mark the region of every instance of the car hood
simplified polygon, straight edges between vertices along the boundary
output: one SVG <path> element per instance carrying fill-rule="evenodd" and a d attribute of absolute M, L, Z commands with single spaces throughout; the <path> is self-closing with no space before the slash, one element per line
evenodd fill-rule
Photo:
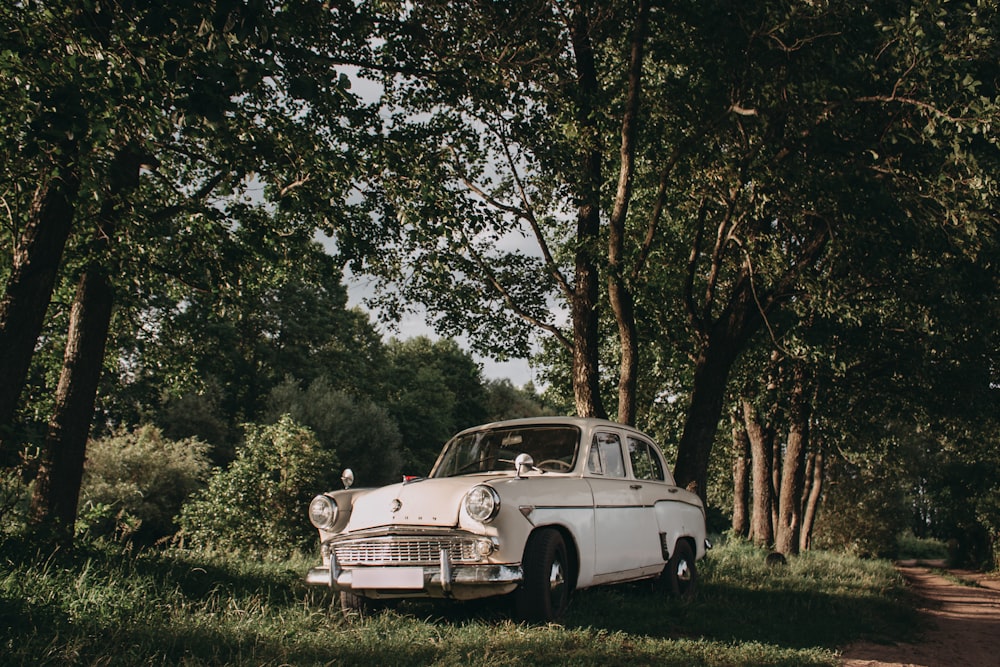
<path fill-rule="evenodd" d="M 489 479 L 496 479 L 495 475 L 475 475 L 456 477 L 418 480 L 381 487 L 355 497 L 351 517 L 347 528 L 348 532 L 389 525 L 401 525 L 455 527 L 459 524 L 459 514 L 463 498 L 472 487 Z"/>

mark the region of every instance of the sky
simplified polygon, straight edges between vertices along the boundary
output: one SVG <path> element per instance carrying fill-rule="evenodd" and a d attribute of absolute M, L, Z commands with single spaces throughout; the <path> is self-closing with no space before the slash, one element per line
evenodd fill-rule
<path fill-rule="evenodd" d="M 349 307 L 358 307 L 370 313 L 372 322 L 386 339 L 394 337 L 404 340 L 424 335 L 433 340 L 441 338 L 434 331 L 422 310 L 406 315 L 397 325 L 398 331 L 388 330 L 366 304 L 365 299 L 372 295 L 373 288 L 364 278 L 353 276 L 345 269 L 344 283 L 348 291 Z M 483 378 L 492 380 L 509 379 L 514 386 L 522 387 L 529 382 L 536 382 L 527 360 L 517 359 L 505 362 L 499 362 L 469 352 L 483 369 Z M 469 342 L 459 337 L 456 341 L 463 350 L 470 351 Z"/>

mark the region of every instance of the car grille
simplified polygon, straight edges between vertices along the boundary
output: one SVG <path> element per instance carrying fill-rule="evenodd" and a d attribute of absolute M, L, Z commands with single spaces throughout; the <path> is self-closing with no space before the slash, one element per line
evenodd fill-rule
<path fill-rule="evenodd" d="M 361 565 L 435 565 L 440 563 L 440 554 L 442 550 L 447 550 L 451 563 L 478 562 L 480 558 L 477 553 L 474 539 L 451 537 L 386 536 L 385 537 L 354 539 L 331 543 L 326 548 L 336 553 L 337 562 L 342 566 Z"/>

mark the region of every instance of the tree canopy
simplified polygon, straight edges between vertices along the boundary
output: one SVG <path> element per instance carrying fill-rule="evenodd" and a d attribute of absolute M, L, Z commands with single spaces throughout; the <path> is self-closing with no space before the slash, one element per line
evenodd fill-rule
<path fill-rule="evenodd" d="M 758 458 L 780 521 L 775 532 L 790 546 L 817 469 L 826 456 L 831 504 L 884 468 L 906 472 L 900 502 L 922 532 L 981 531 L 980 543 L 995 543 L 1000 475 L 992 450 L 996 437 L 1000 146 L 1000 13 L 993 2 L 694 2 L 525 0 L 520 2 L 201 2 L 156 6 L 124 0 L 23 0 L 0 7 L 0 202 L 3 206 L 0 324 L 0 440 L 7 465 L 26 442 L 40 447 L 37 514 L 72 522 L 87 435 L 110 426 L 156 421 L 170 437 L 207 436 L 218 464 L 233 459 L 242 423 L 281 418 L 268 409 L 279 403 L 316 431 L 334 434 L 343 428 L 309 406 L 329 405 L 373 415 L 393 469 L 423 473 L 450 432 L 509 410 L 544 411 L 532 397 L 485 383 L 475 362 L 450 340 L 383 341 L 365 313 L 348 308 L 341 267 L 374 277 L 380 289 L 373 302 L 390 319 L 415 303 L 426 308 L 440 335 L 467 337 L 475 351 L 503 359 L 535 350 L 552 402 L 581 415 L 611 416 L 653 430 L 676 458 L 675 477 L 717 505 L 732 502 L 726 452 L 740 451 L 743 430 Z M 354 92 L 363 78 L 379 93 Z M 734 449 L 715 446 L 735 433 Z M 719 430 L 728 413 L 735 429 Z"/>

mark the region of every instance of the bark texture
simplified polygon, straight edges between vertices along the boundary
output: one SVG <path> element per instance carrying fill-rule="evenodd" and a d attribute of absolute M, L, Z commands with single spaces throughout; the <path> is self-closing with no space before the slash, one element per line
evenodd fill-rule
<path fill-rule="evenodd" d="M 732 530 L 734 535 L 746 537 L 749 531 L 749 512 L 750 470 L 749 460 L 750 452 L 750 443 L 742 416 L 737 410 L 732 415 L 733 465 L 733 489 L 734 502 L 732 520 Z"/>
<path fill-rule="evenodd" d="M 742 402 L 743 416 L 751 450 L 753 495 L 752 512 L 750 526 L 750 539 L 759 546 L 770 546 L 773 542 L 772 500 L 773 496 L 772 483 L 772 443 L 773 437 L 761 423 L 756 411 L 750 402 L 744 398 Z"/>
<path fill-rule="evenodd" d="M 0 425 L 0 446 L 8 438 L 36 345 L 52 295 L 66 242 L 72 229 L 75 200 L 78 194 L 80 183 L 76 162 L 76 144 L 64 141 L 57 155 L 57 163 L 36 190 L 27 224 L 17 243 L 10 275 L 0 305 Z"/>

